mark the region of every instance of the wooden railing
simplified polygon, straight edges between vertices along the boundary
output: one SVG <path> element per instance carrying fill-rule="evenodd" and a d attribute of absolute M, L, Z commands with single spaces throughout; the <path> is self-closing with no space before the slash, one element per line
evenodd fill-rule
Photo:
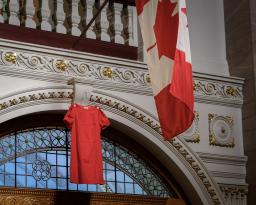
<path fill-rule="evenodd" d="M 25 0 L 0 0 L 0 23 L 4 23 L 23 27 L 30 28 L 76 36 L 80 36 L 86 26 L 103 3 L 105 0 Z M 109 1 L 100 14 L 86 32 L 84 37 L 92 39 L 97 39 L 103 41 L 132 46 L 138 46 L 137 33 L 137 16 L 135 7 L 128 5 L 126 0 L 124 0 L 124 5 L 115 1 Z"/>

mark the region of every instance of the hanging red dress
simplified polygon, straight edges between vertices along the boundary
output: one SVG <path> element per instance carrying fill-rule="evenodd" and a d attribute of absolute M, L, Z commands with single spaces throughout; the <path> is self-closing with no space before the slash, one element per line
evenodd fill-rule
<path fill-rule="evenodd" d="M 70 107 L 64 118 L 64 121 L 67 127 L 71 129 L 71 150 L 70 173 L 70 180 L 72 183 L 83 184 L 104 184 L 103 173 L 102 156 L 102 152 L 100 136 L 101 129 L 106 127 L 111 123 L 99 107 L 95 106 L 83 106 L 76 104 L 70 105 Z"/>

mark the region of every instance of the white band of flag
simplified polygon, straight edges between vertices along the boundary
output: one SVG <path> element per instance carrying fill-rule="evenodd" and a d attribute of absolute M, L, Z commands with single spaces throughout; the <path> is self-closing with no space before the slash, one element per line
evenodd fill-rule
<path fill-rule="evenodd" d="M 185 0 L 136 0 L 136 4 L 144 45 L 147 51 L 147 62 L 150 74 L 155 101 L 164 138 L 167 140 L 178 135 L 188 129 L 193 122 L 194 114 L 193 110 L 194 104 L 192 72 L 190 48 L 188 26 Z"/>

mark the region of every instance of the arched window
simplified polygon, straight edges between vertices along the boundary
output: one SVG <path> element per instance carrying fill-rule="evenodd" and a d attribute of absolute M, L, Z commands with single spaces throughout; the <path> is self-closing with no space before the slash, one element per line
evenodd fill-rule
<path fill-rule="evenodd" d="M 175 192 L 165 185 L 165 184 L 152 169 L 145 164 L 138 156 L 119 144 L 107 138 L 102 138 L 102 148 L 104 175 L 106 184 L 102 185 L 78 185 L 70 183 L 69 179 L 70 145 L 70 131 L 61 127 L 46 127 L 44 128 L 37 128 L 15 132 L 4 136 L 0 138 L 0 186 L 35 188 L 49 189 L 70 190 L 97 192 L 106 192 L 130 194 L 149 195 L 164 197 L 171 197 L 175 195 Z"/>

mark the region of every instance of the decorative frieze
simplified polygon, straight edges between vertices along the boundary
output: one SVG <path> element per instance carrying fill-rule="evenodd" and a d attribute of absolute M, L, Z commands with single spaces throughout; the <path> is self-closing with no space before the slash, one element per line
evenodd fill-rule
<path fill-rule="evenodd" d="M 233 134 L 233 121 L 232 117 L 228 116 L 218 116 L 220 115 L 210 113 L 209 115 L 208 113 L 209 131 L 209 144 L 211 145 L 225 147 L 233 147 L 235 146 L 235 142 Z"/>
<path fill-rule="evenodd" d="M 149 86 L 148 80 L 149 76 L 148 72 L 144 70 L 128 69 L 120 67 L 108 66 L 104 64 L 99 64 L 95 62 L 87 62 L 76 60 L 69 60 L 58 58 L 51 56 L 38 55 L 32 54 L 15 52 L 7 51 L 3 51 L 2 52 L 0 48 L 0 56 L 1 54 L 0 62 L 0 66 L 11 66 L 21 73 L 23 69 L 36 71 L 39 73 L 43 72 L 52 73 L 58 73 L 64 76 L 76 77 L 83 78 L 90 78 L 90 80 L 102 80 L 113 81 L 119 83 L 131 84 L 145 86 Z"/>
<path fill-rule="evenodd" d="M 215 81 L 203 79 L 198 79 L 194 78 L 194 92 L 196 97 L 201 97 L 199 96 L 207 97 L 220 98 L 228 100 L 230 100 L 230 99 L 238 101 L 240 103 L 242 103 L 243 94 L 242 93 L 242 86 L 234 83 L 231 83 Z"/>
<path fill-rule="evenodd" d="M 150 84 L 150 77 L 146 65 L 142 67 L 141 63 L 136 66 L 136 62 L 133 62 L 134 66 L 128 66 L 119 62 L 116 64 L 109 61 L 104 63 L 99 56 L 100 62 L 97 58 L 91 59 L 86 59 L 68 58 L 62 56 L 38 53 L 35 52 L 31 53 L 19 50 L 12 49 L 10 50 L 0 46 L 0 69 L 7 74 L 9 71 L 7 67 L 11 68 L 12 72 L 23 73 L 30 71 L 33 71 L 33 75 L 38 75 L 37 78 L 43 78 L 45 73 L 54 77 L 58 74 L 58 78 L 66 79 L 74 77 L 80 79 L 98 82 L 98 84 L 107 83 L 110 89 L 110 84 L 114 83 L 119 85 L 111 87 L 122 87 L 127 92 L 131 92 L 135 91 L 127 86 L 133 86 L 139 92 L 148 92 L 152 96 L 152 92 Z M 194 73 L 194 90 L 195 100 L 198 102 L 206 102 L 221 104 L 232 104 L 236 106 L 241 106 L 243 99 L 241 82 L 237 84 L 235 81 L 223 79 L 217 80 L 202 77 L 202 75 L 198 76 Z M 31 73 L 31 79 L 33 77 Z"/>

